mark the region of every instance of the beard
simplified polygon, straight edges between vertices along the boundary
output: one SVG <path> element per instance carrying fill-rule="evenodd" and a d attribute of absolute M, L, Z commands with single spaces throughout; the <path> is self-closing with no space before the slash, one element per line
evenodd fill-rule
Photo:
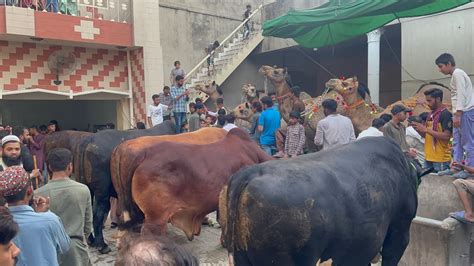
<path fill-rule="evenodd" d="M 2 154 L 2 159 L 6 166 L 9 167 L 13 166 L 20 165 L 22 161 L 22 159 L 21 155 L 15 158 L 13 157 L 8 156 L 4 154 Z"/>

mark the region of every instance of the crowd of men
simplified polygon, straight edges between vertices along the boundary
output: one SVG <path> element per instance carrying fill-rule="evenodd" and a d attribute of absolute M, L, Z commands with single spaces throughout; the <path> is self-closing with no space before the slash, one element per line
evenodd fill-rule
<path fill-rule="evenodd" d="M 89 265 L 90 261 L 86 239 L 92 231 L 92 204 L 88 187 L 70 179 L 73 167 L 71 151 L 62 148 L 54 149 L 44 159 L 42 142 L 46 134 L 51 134 L 60 129 L 56 121 L 51 121 L 47 127 L 14 128 L 0 127 L 1 138 L 0 183 L 0 265 L 14 265 L 15 261 L 20 265 Z M 373 120 L 371 127 L 361 132 L 356 139 L 354 128 L 350 119 L 337 113 L 338 102 L 331 99 L 323 100 L 322 105 L 326 117 L 318 123 L 313 143 L 325 151 L 367 137 L 387 137 L 393 139 L 410 160 L 433 170 L 439 175 L 452 175 L 455 179 L 454 184 L 465 210 L 449 214 L 454 218 L 465 223 L 474 223 L 471 201 L 474 189 L 474 143 L 474 91 L 470 79 L 465 72 L 457 68 L 452 54 L 443 54 L 435 60 L 442 74 L 451 75 L 451 85 L 453 114 L 443 103 L 443 91 L 435 88 L 425 91 L 426 102 L 432 111 L 415 116 L 409 114 L 413 111 L 402 105 L 393 106 L 390 113 Z M 304 153 L 306 137 L 301 117 L 302 107 L 299 101 L 299 87 L 293 87 L 287 97 L 292 97 L 296 105 L 290 113 L 288 124 L 282 127 L 278 106 L 282 100 L 272 93 L 251 104 L 253 114 L 249 134 L 267 154 L 285 158 L 298 156 Z M 176 133 L 191 132 L 207 126 L 220 127 L 228 131 L 235 127 L 235 116 L 226 109 L 222 98 L 217 99 L 215 112 L 208 110 L 201 100 L 188 103 L 189 90 L 184 89 L 184 71 L 179 71 L 179 61 L 172 88 L 165 87 L 163 93 L 152 97 L 153 101 L 148 110 L 148 127 L 156 126 L 166 120 L 175 119 Z M 146 247 L 147 249 L 160 250 L 167 245 L 165 240 L 162 244 Z M 38 186 L 43 174 L 49 176 L 43 187 Z M 127 244 L 129 252 L 143 253 L 134 246 Z M 122 252 L 123 257 L 119 261 L 135 259 Z"/>

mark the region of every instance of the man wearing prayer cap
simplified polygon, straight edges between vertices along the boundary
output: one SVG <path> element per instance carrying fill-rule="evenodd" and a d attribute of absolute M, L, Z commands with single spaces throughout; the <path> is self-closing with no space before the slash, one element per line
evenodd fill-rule
<path fill-rule="evenodd" d="M 40 266 L 59 265 L 57 254 L 63 254 L 69 250 L 70 246 L 70 238 L 66 233 L 61 221 L 57 216 L 48 210 L 49 206 L 49 199 L 39 197 L 33 200 L 33 191 L 29 175 L 21 166 L 12 166 L 4 169 L 0 174 L 0 196 L 4 197 L 8 205 L 9 209 L 20 229 L 19 233 L 13 241 L 22 251 L 18 257 L 18 265 L 36 265 Z M 34 207 L 29 206 L 31 201 Z"/>
<path fill-rule="evenodd" d="M 1 141 L 2 148 L 2 152 L 0 160 L 0 171 L 2 171 L 8 167 L 15 166 L 19 166 L 23 167 L 26 171 L 31 172 L 30 177 L 42 177 L 38 169 L 33 169 L 33 167 L 31 158 L 25 161 L 26 157 L 30 157 L 27 147 L 22 145 L 20 139 L 15 135 L 7 135 L 2 138 Z M 25 158 L 26 151 L 28 153 Z"/>

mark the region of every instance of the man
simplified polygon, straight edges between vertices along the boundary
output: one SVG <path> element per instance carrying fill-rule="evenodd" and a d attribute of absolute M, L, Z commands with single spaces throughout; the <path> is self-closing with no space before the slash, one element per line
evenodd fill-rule
<path fill-rule="evenodd" d="M 391 111 L 392 116 L 392 120 L 391 120 L 385 124 L 383 129 L 385 138 L 386 136 L 394 140 L 400 147 L 403 152 L 408 155 L 412 158 L 416 158 L 416 150 L 409 148 L 408 144 L 406 140 L 406 127 L 402 124 L 407 118 L 407 112 L 413 111 L 402 105 L 394 105 Z"/>
<path fill-rule="evenodd" d="M 451 148 L 449 143 L 452 135 L 453 128 L 452 115 L 442 103 L 443 97 L 443 91 L 437 88 L 433 88 L 424 92 L 428 106 L 432 110 L 426 122 L 426 126 L 421 123 L 413 123 L 418 132 L 425 138 L 424 146 L 425 156 L 425 168 L 433 168 L 435 172 L 443 174 L 444 171 L 449 170 L 451 159 Z"/>
<path fill-rule="evenodd" d="M 57 132 L 61 131 L 59 126 L 59 122 L 56 120 L 51 120 L 48 125 L 49 125 L 48 127 L 49 129 L 50 125 L 52 130 L 53 128 L 52 126 L 54 125 L 54 131 L 52 132 Z"/>
<path fill-rule="evenodd" d="M 173 111 L 176 127 L 176 133 L 178 134 L 182 132 L 182 126 L 183 126 L 186 114 L 186 104 L 187 98 L 189 91 L 184 88 L 184 76 L 178 75 L 176 78 L 176 83 L 171 89 L 171 95 L 174 102 Z"/>
<path fill-rule="evenodd" d="M 21 162 L 23 166 L 26 171 L 31 172 L 34 168 L 34 162 L 27 145 L 28 141 L 26 138 L 29 137 L 29 133 L 27 129 L 23 127 L 19 126 L 18 127 L 14 127 L 12 130 L 13 135 L 17 137 L 20 141 L 21 154 Z"/>
<path fill-rule="evenodd" d="M 148 124 L 150 128 L 160 124 L 163 123 L 164 119 L 163 117 L 164 111 L 169 109 L 169 106 L 165 105 L 160 102 L 160 98 L 159 95 L 155 94 L 152 97 L 153 102 L 148 108 L 147 114 L 147 118 Z"/>
<path fill-rule="evenodd" d="M 8 135 L 3 137 L 1 142 L 2 144 L 2 157 L 0 160 L 0 171 L 4 170 L 8 167 L 15 166 L 19 166 L 23 167 L 26 171 L 31 172 L 31 177 L 42 177 L 38 169 L 34 169 L 33 162 L 29 153 L 28 149 L 21 144 L 20 140 L 17 136 L 13 135 Z"/>
<path fill-rule="evenodd" d="M 58 254 L 64 254 L 69 250 L 70 244 L 70 238 L 66 233 L 60 219 L 53 213 L 48 211 L 49 205 L 49 200 L 41 197 L 36 200 L 33 199 L 33 191 L 29 177 L 23 168 L 18 166 L 14 166 L 6 169 L 0 173 L 0 193 L 6 200 L 15 221 L 19 226 L 20 230 L 18 235 L 13 241 L 22 251 L 18 257 L 18 265 L 52 266 L 59 265 L 58 260 Z M 28 205 L 33 201 L 34 209 Z"/>
<path fill-rule="evenodd" d="M 45 185 L 35 191 L 35 194 L 46 198 L 50 198 L 50 209 L 54 214 L 58 215 L 63 222 L 67 233 L 71 240 L 71 247 L 67 253 L 63 254 L 60 258 L 60 264 L 67 266 L 75 266 L 90 265 L 89 253 L 85 239 L 90 235 L 92 228 L 92 209 L 90 192 L 87 186 L 74 181 L 69 178 L 73 170 L 72 159 L 72 154 L 69 150 L 62 148 L 58 148 L 50 151 L 47 158 L 48 169 L 52 172 L 51 180 Z"/>
<path fill-rule="evenodd" d="M 253 140 L 259 144 L 260 144 L 260 135 L 261 135 L 260 131 L 257 130 L 259 119 L 262 112 L 262 106 L 260 102 L 257 101 L 252 103 L 252 109 L 253 115 L 251 120 L 251 124 L 250 133 Z"/>
<path fill-rule="evenodd" d="M 249 21 L 247 21 L 244 25 L 244 39 L 248 39 L 249 36 L 251 32 L 251 27 Z M 251 5 L 249 4 L 247 5 L 246 6 L 246 11 L 244 13 L 243 17 L 243 21 L 244 21 L 249 18 L 252 13 L 251 10 Z"/>
<path fill-rule="evenodd" d="M 382 137 L 383 135 L 383 126 L 384 126 L 386 122 L 384 119 L 380 118 L 377 118 L 372 121 L 372 126 L 367 129 L 363 131 L 358 135 L 357 140 L 367 137 Z"/>
<path fill-rule="evenodd" d="M 430 165 L 426 165 L 425 156 L 425 140 L 424 135 L 421 131 L 416 129 L 416 124 L 426 125 L 424 121 L 418 116 L 411 116 L 407 119 L 408 121 L 408 126 L 406 129 L 406 140 L 409 148 L 413 148 L 416 152 L 416 158 L 420 164 L 420 165 L 425 166 L 429 169 L 433 167 Z"/>
<path fill-rule="evenodd" d="M 457 191 L 459 197 L 464 208 L 464 211 L 453 212 L 449 214 L 453 218 L 461 222 L 469 224 L 474 224 L 474 215 L 472 205 L 472 198 L 474 191 L 474 180 L 470 179 L 457 179 L 452 182 Z M 457 162 L 453 162 L 453 166 L 460 168 L 469 173 L 474 174 L 474 167 L 467 166 L 462 164 L 458 164 Z"/>
<path fill-rule="evenodd" d="M 46 135 L 48 132 L 48 127 L 45 125 L 40 125 L 39 128 L 40 133 L 44 135 Z"/>
<path fill-rule="evenodd" d="M 284 101 L 287 97 L 291 101 L 292 109 L 290 113 L 292 112 L 296 112 L 300 114 L 304 112 L 305 110 L 305 105 L 303 101 L 299 98 L 301 90 L 299 86 L 295 86 L 291 87 L 288 94 L 284 96 L 279 100 Z M 276 145 L 278 152 L 273 157 L 282 158 L 285 154 L 284 150 L 285 146 L 285 142 L 287 129 L 286 126 L 285 127 L 279 128 L 276 133 L 275 135 L 276 139 Z"/>
<path fill-rule="evenodd" d="M 186 74 L 184 70 L 181 67 L 180 61 L 175 61 L 174 63 L 174 67 L 171 71 L 170 76 L 170 85 L 171 83 L 174 87 L 176 85 L 178 80 L 176 79 L 178 76 L 182 76 L 184 78 Z"/>
<path fill-rule="evenodd" d="M 275 110 L 279 110 L 279 105 L 278 100 L 276 94 L 276 92 L 271 92 L 268 94 L 269 98 L 270 96 L 273 102 L 273 107 Z"/>
<path fill-rule="evenodd" d="M 469 76 L 462 70 L 456 67 L 454 57 L 450 54 L 445 53 L 439 56 L 435 62 L 438 67 L 440 72 L 445 75 L 451 75 L 451 98 L 454 115 L 453 120 L 453 160 L 458 163 L 462 162 L 466 153 L 465 164 L 468 166 L 474 166 L 474 90 Z M 470 175 L 464 170 L 461 170 L 453 176 L 457 178 L 465 178 Z M 443 174 L 453 174 L 453 171 L 448 171 Z"/>
<path fill-rule="evenodd" d="M 318 146 L 322 146 L 322 149 L 325 150 L 342 145 L 347 144 L 355 140 L 355 135 L 354 128 L 350 119 L 346 117 L 336 113 L 337 109 L 337 102 L 332 99 L 327 99 L 322 102 L 323 111 L 326 117 L 318 122 L 317 128 L 314 140 L 314 143 Z"/>
<path fill-rule="evenodd" d="M 173 104 L 173 99 L 170 92 L 170 87 L 164 85 L 163 92 L 159 94 L 160 98 L 160 102 L 164 105 L 170 107 L 167 109 L 163 110 L 163 119 L 164 121 L 169 120 L 171 120 L 171 112 L 170 108 L 172 108 Z"/>
<path fill-rule="evenodd" d="M 28 147 L 31 154 L 36 160 L 37 167 L 40 171 L 43 170 L 44 162 L 44 151 L 43 147 L 44 135 L 40 133 L 38 127 L 34 125 L 30 127 L 29 131 L 30 135 L 28 139 L 27 137 L 28 143 Z"/>
<path fill-rule="evenodd" d="M 280 122 L 281 118 L 280 114 L 277 110 L 273 108 L 273 102 L 270 96 L 264 96 L 261 100 L 262 105 L 264 110 L 260 116 L 257 130 L 261 132 L 260 140 L 260 144 L 262 148 L 265 152 L 271 156 L 274 152 L 276 148 L 276 144 L 275 133 L 280 126 Z"/>
<path fill-rule="evenodd" d="M 226 115 L 226 120 L 227 124 L 222 128 L 228 132 L 232 129 L 238 127 L 234 124 L 235 120 L 235 117 L 233 113 L 229 113 L 231 114 Z"/>
<path fill-rule="evenodd" d="M 19 228 L 15 222 L 7 207 L 0 206 L 0 265 L 5 266 L 14 266 L 16 263 L 16 259 L 20 252 L 20 250 L 12 241 L 14 237 L 18 234 Z"/>

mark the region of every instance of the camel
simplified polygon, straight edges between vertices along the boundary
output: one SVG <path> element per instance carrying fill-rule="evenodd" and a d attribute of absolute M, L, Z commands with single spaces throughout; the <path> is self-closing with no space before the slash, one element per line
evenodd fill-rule
<path fill-rule="evenodd" d="M 384 109 L 379 106 L 372 103 L 369 90 L 360 84 L 357 77 L 351 77 L 347 79 L 331 79 L 326 84 L 327 89 L 323 95 L 313 98 L 302 91 L 300 98 L 305 103 L 306 109 L 304 113 L 305 121 L 304 125 L 307 138 L 306 144 L 309 151 L 317 151 L 317 148 L 313 145 L 313 140 L 318 122 L 325 117 L 321 105 L 322 101 L 326 99 L 335 99 L 338 103 L 338 113 L 349 117 L 353 123 L 356 134 L 370 127 L 373 119 L 378 117 L 382 114 L 389 113 L 393 105 L 398 104 L 402 104 L 413 109 L 412 115 L 418 115 L 424 112 L 431 112 L 425 101 L 424 91 L 433 88 L 438 88 L 444 91 L 443 103 L 451 110 L 450 89 L 439 83 L 431 83 L 422 85 L 415 94 L 410 98 L 398 101 Z M 289 93 L 289 86 L 286 81 L 287 73 L 287 69 L 263 65 L 259 70 L 271 82 L 275 89 L 277 97 L 283 97 Z M 279 105 L 279 110 L 286 123 L 292 107 L 292 102 L 286 101 Z"/>
<path fill-rule="evenodd" d="M 302 115 L 305 120 L 304 124 L 306 137 L 306 146 L 307 150 L 313 152 L 319 150 L 314 144 L 314 138 L 316 130 L 317 122 L 325 117 L 320 104 L 326 99 L 335 99 L 338 103 L 338 111 L 341 115 L 345 113 L 342 103 L 342 96 L 336 92 L 332 91 L 318 97 L 314 98 L 302 91 L 300 94 L 300 99 L 305 103 L 305 111 Z M 273 67 L 264 65 L 260 68 L 259 72 L 263 74 L 273 85 L 278 99 L 280 99 L 278 107 L 281 115 L 286 124 L 289 120 L 289 114 L 293 109 L 293 99 L 285 97 L 290 93 L 290 87 L 287 82 L 287 69 L 283 68 Z"/>
<path fill-rule="evenodd" d="M 426 102 L 424 92 L 435 87 L 443 91 L 443 104 L 451 111 L 452 107 L 451 102 L 451 96 L 449 88 L 441 84 L 435 82 L 424 84 L 418 89 L 414 95 L 406 99 L 400 100 L 390 105 L 385 109 L 373 104 L 371 101 L 370 94 L 368 96 L 368 89 L 364 86 L 360 87 L 356 77 L 345 79 L 346 80 L 336 79 L 332 79 L 326 83 L 327 87 L 341 94 L 344 99 L 345 107 L 346 110 L 345 115 L 351 119 L 357 132 L 366 128 L 370 127 L 372 120 L 385 113 L 389 114 L 394 105 L 400 104 L 412 109 L 411 115 L 419 115 L 422 113 L 431 111 Z"/>
<path fill-rule="evenodd" d="M 241 128 L 245 128 L 250 129 L 251 125 L 251 119 L 253 115 L 252 106 L 253 102 L 260 100 L 260 93 L 264 92 L 261 90 L 257 90 L 257 88 L 251 84 L 244 84 L 241 89 L 242 93 L 242 103 L 237 106 L 233 111 L 236 118 L 236 125 Z"/>

